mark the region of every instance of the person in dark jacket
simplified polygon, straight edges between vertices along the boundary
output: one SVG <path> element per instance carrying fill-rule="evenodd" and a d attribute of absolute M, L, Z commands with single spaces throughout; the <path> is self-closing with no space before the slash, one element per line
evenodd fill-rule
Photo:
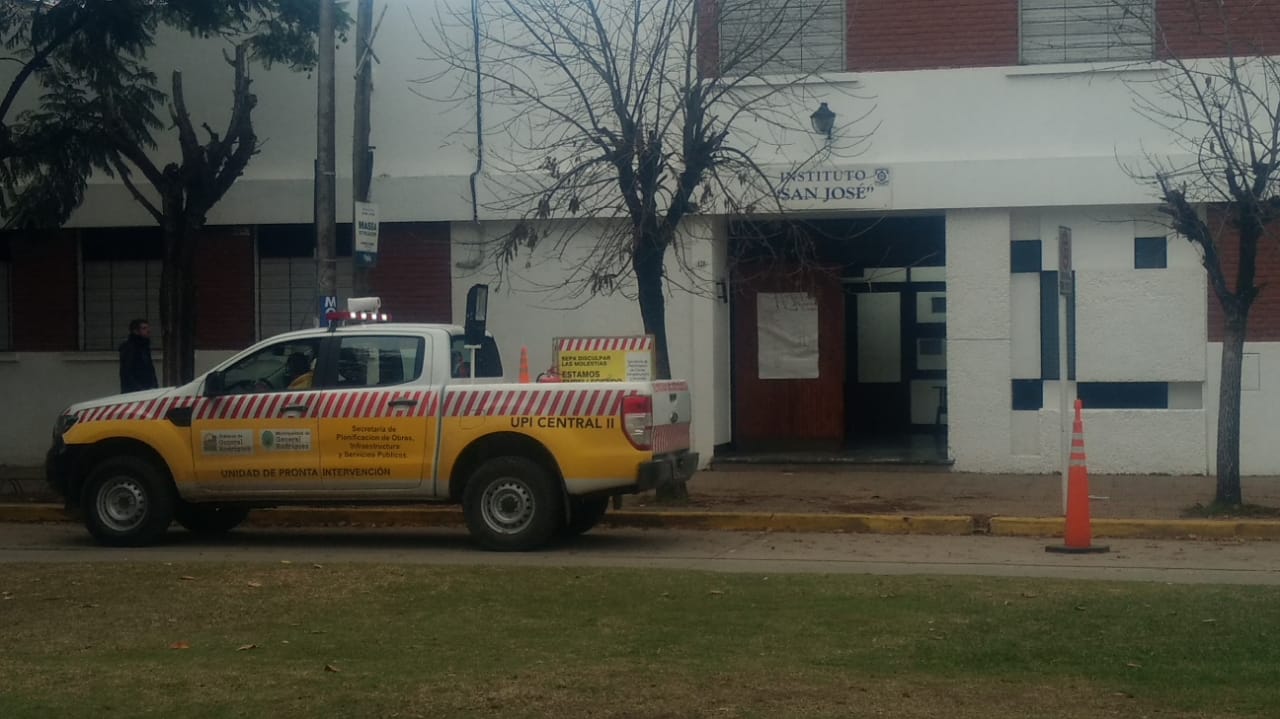
<path fill-rule="evenodd" d="M 125 393 L 156 388 L 159 386 L 151 354 L 150 343 L 150 325 L 146 319 L 133 319 L 129 326 L 129 335 L 119 348 L 119 372 L 121 392 Z"/>

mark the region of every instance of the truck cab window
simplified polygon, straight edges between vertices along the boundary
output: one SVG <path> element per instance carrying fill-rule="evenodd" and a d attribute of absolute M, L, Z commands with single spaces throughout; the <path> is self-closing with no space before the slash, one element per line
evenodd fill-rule
<path fill-rule="evenodd" d="M 397 385 L 415 380 L 422 375 L 424 356 L 424 342 L 421 338 L 402 336 L 353 336 L 341 338 L 338 351 L 336 387 L 371 387 Z"/>
<path fill-rule="evenodd" d="M 225 371 L 225 384 L 228 394 L 244 394 L 248 393 L 311 389 L 311 381 L 318 355 L 320 339 L 310 338 L 273 344 L 240 360 Z"/>
<path fill-rule="evenodd" d="M 503 376 L 500 354 L 493 338 L 486 336 L 481 345 L 475 351 L 475 359 L 476 365 L 475 378 L 499 378 Z M 471 378 L 471 350 L 466 347 L 463 336 L 452 336 L 451 341 L 451 355 L 450 360 L 451 376 L 455 378 Z"/>

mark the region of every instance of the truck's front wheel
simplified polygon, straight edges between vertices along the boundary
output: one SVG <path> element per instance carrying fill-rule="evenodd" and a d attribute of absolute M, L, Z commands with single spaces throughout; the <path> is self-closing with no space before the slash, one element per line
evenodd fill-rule
<path fill-rule="evenodd" d="M 545 544 L 562 524 L 563 500 L 558 482 L 538 463 L 523 457 L 498 457 L 484 462 L 468 479 L 463 499 L 464 514 L 470 532 L 484 548 L 502 551 L 519 551 L 533 549 Z"/>
<path fill-rule="evenodd" d="M 103 461 L 92 470 L 85 485 L 82 502 L 87 530 L 101 543 L 114 546 L 140 546 L 150 543 L 167 529 L 172 520 L 174 500 L 172 489 L 166 477 L 150 462 L 140 457 L 124 456 Z"/>

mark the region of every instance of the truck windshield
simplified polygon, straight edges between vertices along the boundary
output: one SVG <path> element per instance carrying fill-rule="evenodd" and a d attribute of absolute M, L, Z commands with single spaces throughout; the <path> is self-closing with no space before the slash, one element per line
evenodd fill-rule
<path fill-rule="evenodd" d="M 481 344 L 475 351 L 475 358 L 476 366 L 475 377 L 494 378 L 503 376 L 503 370 L 499 351 L 493 338 L 486 336 Z M 455 378 L 471 378 L 471 350 L 465 347 L 464 337 L 460 336 L 451 336 L 451 375 Z"/>

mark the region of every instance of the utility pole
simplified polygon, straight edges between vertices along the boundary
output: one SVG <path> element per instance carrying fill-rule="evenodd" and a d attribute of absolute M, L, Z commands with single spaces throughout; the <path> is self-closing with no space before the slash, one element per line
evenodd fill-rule
<path fill-rule="evenodd" d="M 336 143 L 335 136 L 335 11 L 334 0 L 320 0 L 318 36 L 318 60 L 317 153 L 315 176 L 316 189 L 315 200 L 315 221 L 317 257 L 317 294 L 320 299 L 318 310 L 320 324 L 325 325 L 324 312 L 328 309 L 336 309 L 336 191 L 335 168 Z"/>
<path fill-rule="evenodd" d="M 352 178 L 353 202 L 370 202 L 372 167 L 373 156 L 369 145 L 371 129 L 372 56 L 371 43 L 373 0 L 358 0 L 356 20 L 356 69 Z M 369 276 L 369 267 L 358 261 L 353 261 L 353 296 L 366 296 L 372 294 Z M 357 232 L 357 219 L 353 215 L 352 230 L 353 234 Z"/>

